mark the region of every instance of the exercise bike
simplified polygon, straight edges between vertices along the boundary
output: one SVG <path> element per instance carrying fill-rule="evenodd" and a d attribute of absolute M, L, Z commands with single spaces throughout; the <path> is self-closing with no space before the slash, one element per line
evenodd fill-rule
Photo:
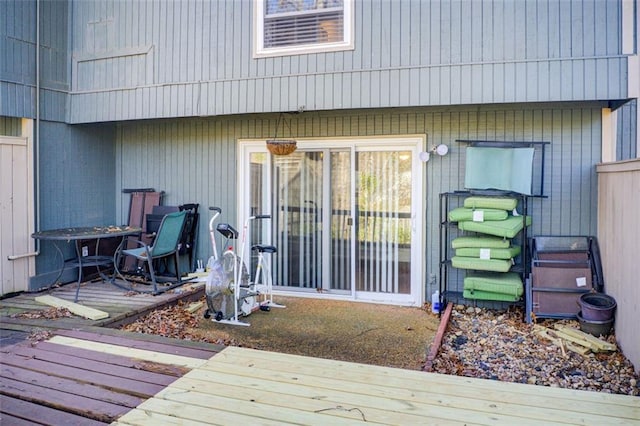
<path fill-rule="evenodd" d="M 240 255 L 236 251 L 236 246 L 229 244 L 230 240 L 237 240 L 239 235 L 238 231 L 227 223 L 218 224 L 215 229 L 219 233 L 226 239 L 223 247 L 227 247 L 219 259 L 215 241 L 214 222 L 221 213 L 221 209 L 214 207 L 209 207 L 214 213 L 209 222 L 209 231 L 214 253 L 208 262 L 209 272 L 205 289 L 207 305 L 204 317 L 209 318 L 213 317 L 214 321 L 227 324 L 249 326 L 247 322 L 240 321 L 240 317 L 245 317 L 257 310 L 269 311 L 273 307 L 285 307 L 273 302 L 271 275 L 263 253 L 275 253 L 277 249 L 273 246 L 259 244 L 253 245 L 252 250 L 258 251 L 258 263 L 255 276 L 257 280 L 252 283 L 243 260 L 245 242 L 251 220 L 268 219 L 269 215 L 250 216 L 244 224 L 241 244 Z"/>

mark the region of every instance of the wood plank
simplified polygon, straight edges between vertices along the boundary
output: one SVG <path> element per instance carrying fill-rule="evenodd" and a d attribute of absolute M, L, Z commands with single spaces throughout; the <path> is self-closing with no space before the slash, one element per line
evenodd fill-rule
<path fill-rule="evenodd" d="M 359 407 L 372 421 L 376 421 L 375 410 L 380 409 L 387 411 L 430 418 L 444 419 L 456 422 L 490 424 L 506 424 L 521 423 L 545 425 L 552 419 L 559 422 L 574 422 L 575 413 L 557 413 L 555 409 L 540 407 L 534 413 L 526 411 L 530 406 L 525 398 L 513 399 L 507 402 L 497 398 L 488 398 L 478 395 L 478 391 L 466 396 L 460 396 L 451 391 L 456 388 L 445 389 L 440 385 L 436 387 L 427 381 L 421 380 L 422 390 L 404 389 L 377 383 L 352 382 L 333 372 L 322 373 L 321 370 L 313 368 L 316 374 L 299 372 L 294 375 L 267 368 L 253 369 L 241 365 L 233 367 L 227 364 L 215 371 L 200 369 L 185 376 L 184 380 L 194 379 L 206 381 L 209 385 L 201 385 L 193 388 L 208 392 L 217 393 L 219 389 L 224 389 L 224 395 L 232 395 L 241 400 L 245 392 L 255 399 L 254 389 L 267 390 L 282 396 L 286 395 L 286 399 L 302 396 L 311 399 L 320 399 L 326 404 L 333 402 L 337 405 Z M 234 384 L 246 388 L 236 394 L 228 388 Z M 240 370 L 249 370 L 253 376 L 241 376 Z M 185 382 L 181 380 L 174 383 L 171 387 L 182 387 Z M 595 420 L 601 422 L 607 419 L 595 414 Z M 386 423 L 383 417 L 379 417 L 381 423 Z M 375 368 L 370 375 L 375 376 Z M 221 380 L 229 381 L 222 385 Z M 415 420 L 408 423 L 413 424 Z"/>
<path fill-rule="evenodd" d="M 146 410 L 134 409 L 119 419 L 115 422 L 111 423 L 111 426 L 137 425 L 144 426 L 159 426 L 157 425 L 169 426 L 173 425 L 178 426 L 199 426 L 203 425 L 203 421 L 197 421 L 186 419 L 183 417 L 176 417 L 175 414 L 166 415 Z"/>
<path fill-rule="evenodd" d="M 109 313 L 97 310 L 89 307 L 74 303 L 52 296 L 45 295 L 47 296 L 40 296 L 35 298 L 36 301 L 54 307 L 63 307 L 75 314 L 92 320 L 97 320 L 107 318 L 109 317 Z"/>
<path fill-rule="evenodd" d="M 222 406 L 217 404 L 204 405 L 158 398 L 153 398 L 144 402 L 138 409 L 168 415 L 175 413 L 180 413 L 180 417 L 208 424 L 217 424 L 222 425 L 238 423 L 262 425 L 303 424 L 346 425 L 362 424 L 353 420 L 333 419 L 328 415 L 314 415 L 295 410 L 279 412 L 273 411 L 271 407 L 260 404 L 244 404 L 244 409 L 236 407 L 230 407 L 231 409 L 221 409 Z M 228 398 L 226 402 L 233 404 L 233 400 Z M 120 420 L 126 421 L 127 415 Z"/>
<path fill-rule="evenodd" d="M 117 377 L 121 377 L 136 380 L 142 382 L 155 384 L 165 386 L 175 381 L 176 377 L 172 375 L 163 374 L 149 371 L 116 365 L 104 362 L 81 358 L 75 356 L 52 352 L 35 347 L 29 347 L 22 345 L 15 347 L 12 351 L 13 354 L 62 365 L 75 367 L 83 370 L 94 371 Z"/>
<path fill-rule="evenodd" d="M 176 377 L 182 376 L 191 370 L 183 367 L 174 366 L 165 364 L 154 363 L 149 361 L 144 361 L 124 356 L 98 352 L 87 349 L 76 348 L 64 345 L 59 345 L 44 341 L 37 343 L 37 347 L 54 354 L 65 354 L 80 358 L 98 361 L 103 363 L 121 366 L 145 371 L 149 371 Z"/>
<path fill-rule="evenodd" d="M 54 376 L 75 380 L 82 383 L 88 383 L 136 396 L 143 397 L 149 397 L 161 390 L 165 386 L 141 382 L 130 379 L 112 376 L 98 372 L 83 370 L 77 368 L 54 364 L 44 361 L 27 358 L 11 354 L 3 354 L 2 361 L 3 365 L 13 366 L 43 373 Z"/>
<path fill-rule="evenodd" d="M 155 352 L 179 355 L 192 358 L 198 358 L 207 360 L 217 353 L 216 351 L 193 348 L 189 348 L 178 345 L 169 344 L 169 342 L 161 343 L 133 339 L 128 336 L 118 336 L 104 335 L 76 330 L 60 330 L 57 335 L 78 339 L 115 345 L 122 346 L 133 349 L 141 349 Z"/>
<path fill-rule="evenodd" d="M 127 407 L 134 408 L 142 402 L 143 398 L 117 392 L 87 383 L 82 383 L 61 377 L 52 376 L 45 373 L 33 371 L 14 366 L 0 365 L 0 377 L 34 385 L 45 389 L 54 390 L 85 397 Z"/>
<path fill-rule="evenodd" d="M 181 366 L 189 368 L 195 368 L 203 364 L 205 360 L 201 359 L 170 354 L 159 353 L 147 350 L 128 348 L 120 346 L 77 339 L 61 336 L 55 336 L 48 340 L 53 343 L 79 348 L 95 350 L 100 352 L 127 356 L 144 360 L 156 362 L 164 364 L 169 364 Z"/>
<path fill-rule="evenodd" d="M 640 400 L 631 396 L 547 387 L 430 373 L 425 373 L 408 370 L 308 357 L 233 347 L 228 347 L 210 361 L 202 366 L 202 370 L 214 369 L 214 371 L 225 368 L 229 365 L 244 367 L 238 374 L 252 375 L 256 366 L 277 367 L 277 371 L 289 374 L 296 374 L 300 372 L 314 372 L 320 376 L 339 377 L 346 382 L 353 382 L 368 386 L 373 384 L 415 391 L 423 391 L 435 385 L 440 393 L 450 388 L 462 387 L 469 390 L 471 394 L 483 395 L 489 399 L 492 392 L 501 392 L 499 396 L 508 400 L 515 398 L 534 398 L 538 395 L 549 396 L 566 401 L 568 410 L 577 402 L 586 402 L 596 404 L 606 403 L 635 409 L 634 413 L 640 417 Z M 586 412 L 599 412 L 585 407 Z M 217 363 L 226 364 L 215 368 Z"/>
<path fill-rule="evenodd" d="M 4 413 L 0 411 L 1 416 L 0 417 L 2 420 L 4 424 L 14 426 L 32 426 L 34 423 L 31 421 L 20 418 Z M 101 423 L 99 424 L 103 424 L 105 423 Z"/>
<path fill-rule="evenodd" d="M 598 351 L 616 351 L 617 347 L 616 345 L 603 340 L 596 337 L 590 334 L 581 331 L 572 327 L 564 326 L 559 324 L 555 324 L 556 331 L 557 330 L 573 336 L 584 340 L 589 343 L 593 346 L 597 348 Z"/>
<path fill-rule="evenodd" d="M 434 417 L 433 409 L 425 409 L 425 405 L 398 399 L 378 398 L 367 395 L 338 391 L 334 392 L 303 385 L 288 385 L 266 380 L 242 378 L 236 383 L 233 375 L 224 375 L 219 379 L 211 381 L 211 373 L 201 378 L 184 378 L 155 396 L 155 398 L 163 398 L 198 405 L 208 403 L 210 407 L 228 411 L 237 410 L 241 414 L 243 405 L 258 402 L 266 405 L 265 412 L 280 412 L 283 408 L 289 410 L 301 410 L 313 413 L 320 412 L 351 419 L 360 419 L 376 424 L 420 424 L 424 422 L 425 415 L 429 415 L 429 421 L 435 424 L 459 424 L 459 419 L 447 419 L 447 413 L 441 412 Z M 480 423 L 483 417 L 475 414 L 471 423 Z M 221 393 L 218 389 L 224 389 Z"/>
<path fill-rule="evenodd" d="M 214 344 L 205 342 L 185 340 L 161 336 L 159 335 L 133 332 L 119 329 L 102 327 L 96 327 L 92 325 L 88 325 L 80 330 L 102 335 L 121 336 L 137 340 L 153 342 L 170 344 L 184 347 L 188 347 L 202 349 L 211 352 L 211 356 L 223 350 L 226 346 L 218 344 Z"/>
<path fill-rule="evenodd" d="M 42 388 L 34 385 L 5 378 L 0 383 L 0 392 L 5 395 L 35 403 L 41 403 L 53 408 L 92 418 L 104 422 L 109 422 L 118 418 L 130 410 L 130 408 L 108 403 L 77 395 L 73 395 L 63 392 L 55 390 Z"/>
<path fill-rule="evenodd" d="M 14 423 L 13 419 L 22 419 L 28 424 L 39 423 L 46 423 L 54 425 L 67 425 L 90 426 L 104 425 L 105 423 L 83 417 L 63 411 L 14 398 L 6 395 L 0 395 L 0 412 L 2 412 L 2 419 L 9 424 L 21 424 L 19 423 Z M 7 415 L 15 416 L 12 419 L 8 418 Z"/>
<path fill-rule="evenodd" d="M 438 353 L 441 346 L 442 340 L 446 331 L 450 316 L 453 309 L 453 303 L 449 302 L 447 306 L 443 315 L 441 316 L 439 325 L 424 366 L 424 371 L 432 371 L 433 367 L 433 363 Z"/>

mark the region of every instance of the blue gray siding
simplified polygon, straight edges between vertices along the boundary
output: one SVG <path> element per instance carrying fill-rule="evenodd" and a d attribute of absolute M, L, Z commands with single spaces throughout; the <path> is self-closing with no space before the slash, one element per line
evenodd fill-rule
<path fill-rule="evenodd" d="M 40 229 L 52 229 L 75 226 L 90 226 L 116 224 L 116 212 L 114 202 L 116 198 L 115 187 L 115 127 L 106 125 L 74 126 L 58 123 L 42 122 L 40 134 L 40 210 L 41 214 Z M 36 260 L 36 267 L 39 275 L 33 278 L 30 287 L 35 289 L 50 285 L 55 275 L 46 273 L 57 270 L 59 260 L 51 243 L 43 242 L 41 246 L 41 253 Z M 69 245 L 64 248 L 68 257 L 72 254 L 73 247 Z"/>
<path fill-rule="evenodd" d="M 637 118 L 638 111 L 637 98 L 620 107 L 617 113 L 618 118 L 617 127 L 617 144 L 616 161 L 626 160 L 633 159 L 638 157 L 638 137 L 639 139 Z"/>
<path fill-rule="evenodd" d="M 16 117 L 36 118 L 36 2 L 24 0 L 1 0 L 0 5 L 0 115 Z M 66 117 L 66 105 L 68 100 L 69 82 L 69 55 L 68 24 L 69 2 L 64 0 L 41 1 L 40 48 L 40 84 L 41 88 L 40 115 L 42 119 L 53 121 L 64 121 Z"/>
<path fill-rule="evenodd" d="M 252 59 L 252 0 L 173 2 L 76 1 L 72 3 L 72 88 L 70 122 L 78 122 L 218 115 L 259 112 L 340 109 L 616 99 L 627 98 L 627 57 L 621 54 L 620 29 L 621 2 L 615 1 L 552 0 L 543 2 L 502 0 L 449 1 L 383 0 L 355 2 L 355 49 L 351 51 Z"/>
<path fill-rule="evenodd" d="M 533 217 L 532 233 L 540 235 L 596 235 L 597 177 L 593 165 L 600 162 L 601 105 L 583 107 L 540 105 L 525 108 L 503 107 L 459 108 L 454 109 L 430 108 L 369 111 L 310 113 L 297 116 L 290 122 L 293 137 L 310 137 L 369 136 L 427 133 L 428 144 L 445 143 L 451 147 L 450 155 L 435 158 L 425 164 L 426 178 L 426 220 L 427 274 L 438 274 L 438 207 L 439 193 L 464 188 L 464 146 L 455 143 L 455 139 L 473 139 L 549 141 L 544 189 L 549 198 L 532 200 L 530 212 Z M 153 187 L 167 192 L 164 202 L 172 205 L 190 202 L 201 203 L 203 216 L 200 231 L 198 257 L 205 259 L 211 254 L 207 236 L 207 206 L 215 205 L 223 208 L 224 220 L 233 221 L 235 214 L 236 141 L 240 138 L 267 138 L 273 135 L 277 119 L 276 114 L 238 117 L 191 119 L 127 123 L 119 125 L 116 153 L 116 192 L 132 187 Z M 121 223 L 127 216 L 129 197 L 121 194 L 117 203 L 117 218 Z"/>

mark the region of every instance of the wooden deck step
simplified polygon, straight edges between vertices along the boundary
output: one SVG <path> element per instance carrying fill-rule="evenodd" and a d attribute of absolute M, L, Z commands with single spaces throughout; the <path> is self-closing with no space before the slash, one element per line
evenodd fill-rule
<path fill-rule="evenodd" d="M 200 367 L 193 370 L 118 420 L 118 424 L 133 424 L 152 425 L 157 418 L 175 413 L 186 423 L 221 424 L 240 422 L 255 424 L 365 424 L 469 424 L 502 425 L 524 424 L 533 425 L 578 424 L 640 424 L 640 399 L 633 397 L 477 379 L 298 356 L 233 347 L 228 347 Z"/>

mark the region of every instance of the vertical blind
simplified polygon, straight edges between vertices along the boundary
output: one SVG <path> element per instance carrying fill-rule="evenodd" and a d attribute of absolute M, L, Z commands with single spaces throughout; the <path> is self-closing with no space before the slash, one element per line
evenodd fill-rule
<path fill-rule="evenodd" d="M 264 18 L 264 47 L 268 48 L 299 45 L 337 42 L 344 41 L 344 7 L 343 0 L 267 0 Z"/>
<path fill-rule="evenodd" d="M 280 254 L 277 258 L 276 272 L 277 283 L 284 286 L 310 288 L 322 288 L 322 248 L 323 156 L 321 152 L 298 152 L 284 157 L 275 157 L 274 162 L 274 182 L 276 190 L 274 192 L 274 204 L 276 215 L 276 243 L 280 250 Z"/>
<path fill-rule="evenodd" d="M 358 265 L 356 272 L 357 291 L 383 293 L 410 294 L 409 273 L 411 222 L 411 152 L 359 152 L 356 160 L 358 181 L 357 190 L 357 215 L 358 219 L 357 230 L 358 241 L 357 246 Z"/>

